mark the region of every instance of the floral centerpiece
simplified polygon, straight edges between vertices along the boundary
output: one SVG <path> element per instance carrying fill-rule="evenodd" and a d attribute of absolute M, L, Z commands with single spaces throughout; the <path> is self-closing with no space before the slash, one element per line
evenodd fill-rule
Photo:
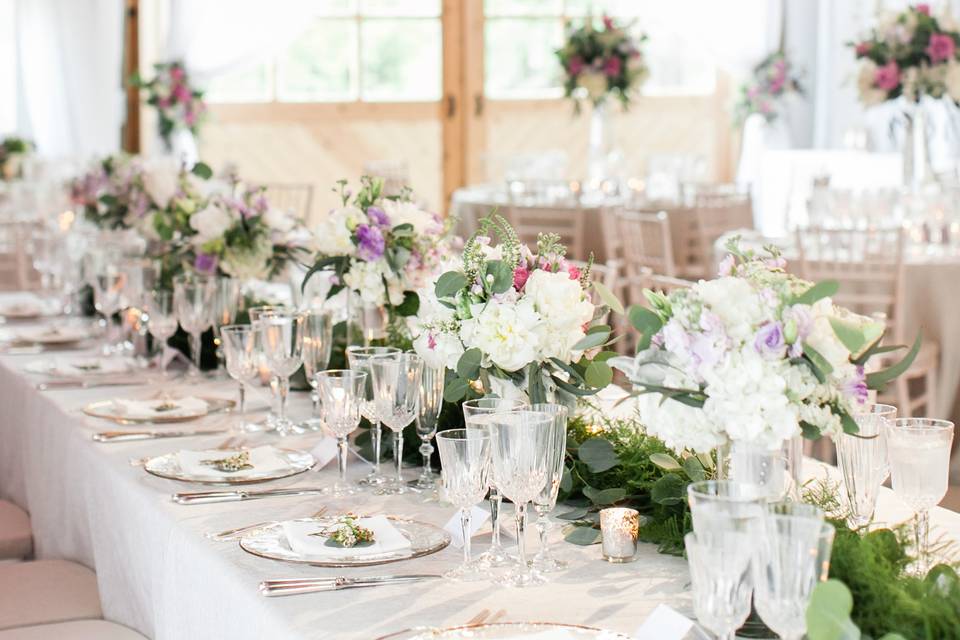
<path fill-rule="evenodd" d="M 22 176 L 22 162 L 35 148 L 31 140 L 15 136 L 7 136 L 0 143 L 0 179 L 11 180 Z"/>
<path fill-rule="evenodd" d="M 102 229 L 109 230 L 120 230 L 140 227 L 148 217 L 153 205 L 144 183 L 145 170 L 143 164 L 137 157 L 124 154 L 119 154 L 106 157 L 96 163 L 90 170 L 73 181 L 70 190 L 70 197 L 73 204 L 81 208 L 86 219 Z"/>
<path fill-rule="evenodd" d="M 751 78 L 740 87 L 740 97 L 735 109 L 737 121 L 742 124 L 751 114 L 759 114 L 769 123 L 778 117 L 778 104 L 783 97 L 790 93 L 803 94 L 798 75 L 783 51 L 776 51 L 765 58 L 754 68 Z"/>
<path fill-rule="evenodd" d="M 203 92 L 190 85 L 187 72 L 182 63 L 175 61 L 154 64 L 155 76 L 147 82 L 135 74 L 131 82 L 146 91 L 148 104 L 156 108 L 159 120 L 159 133 L 166 147 L 171 149 L 171 137 L 176 130 L 186 130 L 196 135 L 207 111 L 207 107 L 203 100 Z"/>
<path fill-rule="evenodd" d="M 339 181 L 337 190 L 342 206 L 331 211 L 314 232 L 314 242 L 317 253 L 316 261 L 304 278 L 304 288 L 313 275 L 319 272 L 328 272 L 332 277 L 327 299 L 346 291 L 348 300 L 366 306 L 382 307 L 388 312 L 390 328 L 402 330 L 400 319 L 416 314 L 420 305 L 418 290 L 427 284 L 438 271 L 449 241 L 450 225 L 435 214 L 426 211 L 414 202 L 408 189 L 396 196 L 385 196 L 382 191 L 383 181 L 365 175 L 361 180 L 361 187 L 355 196 L 349 191 L 345 180 Z"/>
<path fill-rule="evenodd" d="M 640 413 L 648 431 L 674 449 L 706 452 L 731 442 L 753 443 L 771 449 L 800 434 L 808 438 L 858 432 L 852 413 L 867 401 L 869 389 L 878 389 L 907 369 L 920 347 L 919 337 L 904 359 L 883 371 L 865 372 L 871 357 L 892 348 L 880 346 L 885 327 L 882 323 L 835 306 L 829 297 L 839 289 L 836 282 L 812 284 L 786 273 L 784 260 L 771 247 L 767 258 L 740 251 L 732 241 L 718 278 L 664 295 L 645 290 L 651 308 L 635 306 L 628 311 L 632 324 L 642 333 L 636 358 L 617 358 L 610 363 L 625 372 L 640 394 Z"/>
<path fill-rule="evenodd" d="M 602 320 L 606 309 L 591 302 L 590 290 L 593 286 L 613 307 L 620 305 L 600 283 L 591 283 L 589 262 L 582 270 L 565 258 L 565 249 L 554 234 L 541 234 L 535 252 L 520 242 L 514 230 L 501 216 L 494 215 L 481 221 L 481 229 L 465 245 L 461 264 L 438 277 L 432 291 L 424 291 L 422 307 L 416 318 L 414 347 L 430 366 L 445 366 L 457 374 L 447 381 L 444 395 L 447 402 L 456 402 L 472 392 L 505 396 L 524 394 L 533 402 L 590 395 L 609 385 L 613 374 L 606 362 L 614 353 L 600 350 L 609 342 L 611 330 Z M 500 243 L 491 245 L 494 234 Z"/>
<path fill-rule="evenodd" d="M 624 26 L 618 25 L 610 16 L 603 16 L 601 28 L 597 28 L 591 18 L 579 27 L 571 26 L 568 30 L 566 44 L 556 52 L 564 72 L 564 86 L 565 96 L 579 98 L 584 96 L 595 105 L 601 104 L 610 96 L 614 96 L 625 105 L 629 103 L 631 95 L 647 77 L 648 71 L 640 46 L 647 38 L 645 34 L 636 39 L 629 34 Z M 579 110 L 579 101 L 576 106 Z"/>

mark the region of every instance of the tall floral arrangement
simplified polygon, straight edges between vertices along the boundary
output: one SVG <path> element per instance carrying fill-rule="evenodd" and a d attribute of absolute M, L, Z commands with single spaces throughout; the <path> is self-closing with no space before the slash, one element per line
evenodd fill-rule
<path fill-rule="evenodd" d="M 22 176 L 22 161 L 33 152 L 35 147 L 32 141 L 18 136 L 7 136 L 0 141 L 0 179 L 7 180 L 12 180 Z"/>
<path fill-rule="evenodd" d="M 596 286 L 614 307 L 619 305 L 601 285 L 591 282 L 589 262 L 583 270 L 565 258 L 565 249 L 555 234 L 542 234 L 534 251 L 520 242 L 513 229 L 501 216 L 494 215 L 481 221 L 481 230 L 465 244 L 461 264 L 439 276 L 431 290 L 423 292 L 423 303 L 415 321 L 415 349 L 432 366 L 445 366 L 456 373 L 446 384 L 445 399 L 454 403 L 472 392 L 525 395 L 533 402 L 543 402 L 552 397 L 591 395 L 611 383 L 612 371 L 605 361 L 614 354 L 601 348 L 609 342 L 610 329 L 602 320 L 605 310 L 591 301 L 591 288 Z M 500 243 L 491 244 L 495 236 Z"/>
<path fill-rule="evenodd" d="M 202 91 L 190 85 L 188 74 L 181 62 L 174 61 L 154 64 L 155 76 L 149 80 L 144 80 L 135 74 L 131 81 L 146 92 L 146 102 L 157 109 L 159 133 L 167 148 L 171 147 L 171 136 L 177 130 L 187 130 L 196 135 L 206 115 L 207 110 Z"/>
<path fill-rule="evenodd" d="M 642 335 L 635 358 L 618 358 L 611 363 L 625 372 L 641 395 L 640 412 L 648 431 L 675 449 L 705 452 L 734 440 L 774 447 L 801 433 L 808 438 L 858 431 L 851 414 L 867 401 L 869 390 L 880 388 L 907 369 L 920 347 L 919 338 L 902 361 L 887 369 L 866 374 L 869 359 L 890 348 L 880 347 L 885 325 L 835 306 L 830 297 L 839 289 L 835 281 L 814 285 L 786 273 L 784 260 L 771 248 L 769 258 L 741 252 L 733 241 L 718 278 L 664 295 L 646 290 L 650 308 L 633 306 L 628 315 Z"/>
<path fill-rule="evenodd" d="M 740 96 L 735 110 L 738 123 L 745 121 L 747 117 L 755 113 L 762 115 L 767 122 L 771 122 L 777 118 L 779 103 L 783 97 L 790 93 L 803 94 L 798 74 L 784 52 L 778 51 L 769 55 L 754 68 L 751 78 L 740 87 Z"/>
<path fill-rule="evenodd" d="M 946 95 L 956 102 L 960 102 L 960 32 L 952 18 L 946 13 L 939 18 L 932 15 L 929 4 L 916 4 L 899 13 L 886 15 L 867 38 L 852 44 L 857 59 L 861 61 L 858 79 L 858 88 L 861 101 L 868 106 L 903 96 L 910 101 L 916 101 L 923 95 L 940 98 Z"/>
<path fill-rule="evenodd" d="M 106 157 L 98 161 L 85 173 L 73 180 L 70 190 L 71 202 L 81 208 L 87 220 L 102 229 L 113 230 L 139 228 L 149 217 L 153 204 L 145 186 L 145 170 L 143 164 L 137 157 L 124 154 L 119 154 Z"/>
<path fill-rule="evenodd" d="M 641 47 L 647 36 L 632 37 L 623 25 L 619 25 L 610 16 L 604 16 L 598 28 L 590 18 L 581 26 L 568 26 L 566 43 L 556 54 L 563 69 L 565 97 L 588 98 L 595 106 L 603 103 L 612 95 L 625 105 L 629 103 L 632 94 L 646 78 L 649 72 Z M 575 105 L 579 111 L 579 100 Z"/>
<path fill-rule="evenodd" d="M 435 214 L 426 211 L 413 200 L 409 191 L 390 197 L 383 195 L 383 181 L 365 175 L 361 180 L 361 186 L 355 196 L 347 187 L 347 181 L 340 180 L 336 189 L 342 205 L 331 211 L 315 230 L 314 242 L 317 253 L 316 261 L 304 279 L 304 287 L 314 274 L 324 271 L 332 274 L 333 282 L 328 292 L 330 298 L 344 290 L 365 305 L 386 307 L 393 321 L 416 314 L 420 304 L 417 292 L 437 273 L 449 240 L 450 225 Z"/>

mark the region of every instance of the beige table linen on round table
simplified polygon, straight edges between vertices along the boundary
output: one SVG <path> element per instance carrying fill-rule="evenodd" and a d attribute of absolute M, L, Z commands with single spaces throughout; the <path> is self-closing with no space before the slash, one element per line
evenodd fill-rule
<path fill-rule="evenodd" d="M 151 477 L 129 459 L 162 454 L 186 447 L 215 447 L 224 441 L 224 435 L 99 445 L 90 440 L 93 432 L 119 428 L 111 423 L 86 417 L 79 410 L 90 401 L 120 396 L 136 397 L 152 392 L 146 388 L 102 388 L 40 392 L 22 369 L 32 356 L 0 356 L 0 389 L 5 414 L 0 422 L 0 494 L 30 511 L 38 558 L 68 558 L 96 569 L 104 616 L 157 640 L 228 638 L 232 640 L 329 638 L 366 640 L 416 625 L 446 626 L 462 623 L 483 610 L 506 610 L 505 620 L 546 620 L 600 626 L 631 634 L 657 605 L 665 602 L 690 616 L 686 561 L 657 553 L 653 545 L 642 544 L 635 563 L 614 566 L 601 560 L 599 546 L 578 547 L 560 542 L 559 525 L 552 532 L 556 550 L 570 560 L 570 570 L 552 576 L 550 585 L 517 591 L 484 583 L 431 582 L 269 599 L 258 595 L 257 584 L 265 578 L 445 572 L 460 561 L 461 550 L 451 547 L 431 556 L 383 566 L 358 569 L 325 569 L 289 565 L 245 554 L 235 542 L 213 542 L 204 534 L 263 521 L 308 516 L 325 504 L 333 511 L 353 509 L 366 513 L 394 513 L 441 525 L 454 515 L 453 509 L 416 494 L 394 497 L 365 496 L 336 502 L 315 496 L 184 507 L 170 502 L 171 492 L 203 488 Z M 311 472 L 267 486 L 328 486 L 335 478 L 334 464 L 318 473 Z M 193 395 L 232 396 L 236 387 L 230 382 L 207 382 L 188 388 Z M 884 490 L 879 512 L 896 522 L 910 514 L 896 497 Z M 936 508 L 932 520 L 960 539 L 960 515 Z M 221 415 L 158 429 L 212 427 L 225 424 L 229 417 Z M 285 446 L 309 447 L 319 439 L 315 434 L 282 441 Z M 310 400 L 297 396 L 292 407 L 295 416 L 307 416 Z M 356 478 L 367 471 L 360 461 L 351 458 L 351 474 Z M 482 550 L 490 536 L 477 536 L 474 547 Z M 266 406 L 266 398 L 259 392 L 250 404 Z M 248 442 L 253 445 L 270 440 L 262 436 Z"/>

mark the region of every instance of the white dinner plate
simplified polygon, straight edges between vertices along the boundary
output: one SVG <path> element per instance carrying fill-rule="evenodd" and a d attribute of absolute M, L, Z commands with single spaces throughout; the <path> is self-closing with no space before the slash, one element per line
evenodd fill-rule
<path fill-rule="evenodd" d="M 315 466 L 315 458 L 308 452 L 286 449 L 274 448 L 273 452 L 282 462 L 282 467 L 258 471 L 256 467 L 252 469 L 234 472 L 229 474 L 196 474 L 182 469 L 179 458 L 179 452 L 172 453 L 152 458 L 144 464 L 144 469 L 150 474 L 167 479 L 204 484 L 246 484 L 270 481 L 290 477 L 304 472 Z M 218 459 L 237 454 L 237 450 L 209 451 L 211 459 Z"/>
<path fill-rule="evenodd" d="M 231 408 L 236 405 L 234 401 L 220 398 L 200 397 L 204 406 L 172 413 L 168 411 L 155 411 L 147 415 L 131 415 L 127 412 L 114 400 L 107 400 L 90 403 L 83 408 L 83 412 L 89 416 L 109 420 L 121 424 L 144 423 L 173 423 L 190 421 L 203 417 L 213 412 L 220 412 Z M 155 402 L 159 405 L 169 400 L 176 404 L 177 398 L 167 399 L 157 398 L 143 401 Z"/>
<path fill-rule="evenodd" d="M 485 624 L 467 625 L 445 628 L 418 628 L 410 629 L 378 638 L 377 640 L 517 640 L 523 639 L 536 640 L 632 640 L 629 636 L 614 632 L 586 626 L 546 622 L 506 622 Z"/>

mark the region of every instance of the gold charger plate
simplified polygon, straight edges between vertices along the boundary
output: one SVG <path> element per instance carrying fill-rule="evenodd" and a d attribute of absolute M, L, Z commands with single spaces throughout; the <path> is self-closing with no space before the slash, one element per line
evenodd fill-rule
<path fill-rule="evenodd" d="M 256 469 L 244 475 L 240 475 L 229 477 L 192 476 L 184 473 L 181 469 L 176 453 L 170 453 L 152 458 L 144 463 L 144 468 L 147 473 L 161 478 L 198 484 L 221 485 L 241 485 L 265 482 L 295 476 L 311 469 L 316 463 L 314 456 L 308 452 L 298 450 L 279 448 L 275 448 L 276 452 L 289 464 L 286 469 L 257 474 Z M 223 451 L 224 455 L 234 453 L 233 451 Z"/>
<path fill-rule="evenodd" d="M 202 413 L 172 416 L 157 416 L 148 418 L 134 417 L 129 417 L 118 414 L 111 408 L 115 405 L 113 400 L 98 401 L 86 405 L 83 409 L 83 413 L 89 416 L 114 422 L 121 425 L 138 424 L 166 424 L 193 421 L 215 413 L 220 413 L 231 409 L 236 405 L 235 401 L 227 399 L 202 396 L 196 396 L 207 403 L 206 411 Z"/>

